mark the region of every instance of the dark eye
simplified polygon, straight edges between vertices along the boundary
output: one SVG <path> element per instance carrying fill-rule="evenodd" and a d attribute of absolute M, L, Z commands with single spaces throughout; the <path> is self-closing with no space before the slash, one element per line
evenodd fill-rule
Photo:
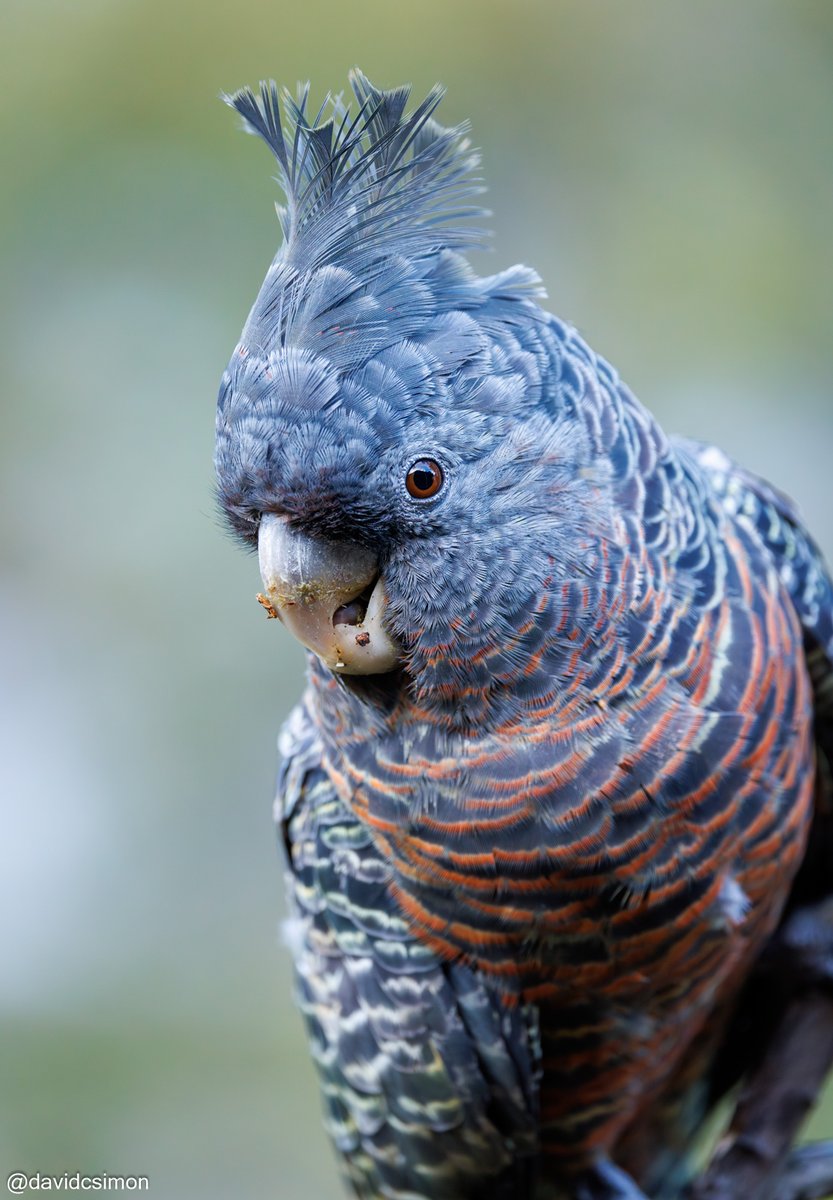
<path fill-rule="evenodd" d="M 415 499 L 427 499 L 436 495 L 442 487 L 444 480 L 443 473 L 438 463 L 431 459 L 420 459 L 411 465 L 407 473 L 406 480 L 407 491 Z"/>

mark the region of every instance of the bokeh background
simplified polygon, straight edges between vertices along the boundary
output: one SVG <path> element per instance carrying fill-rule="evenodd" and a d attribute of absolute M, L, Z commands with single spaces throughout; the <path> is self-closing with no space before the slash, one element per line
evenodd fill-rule
<path fill-rule="evenodd" d="M 270 815 L 277 729 L 302 684 L 303 658 L 256 605 L 257 565 L 226 538 L 214 513 L 211 466 L 214 399 L 219 378 L 278 240 L 268 152 L 240 134 L 217 92 L 270 76 L 290 84 L 312 77 L 316 96 L 343 87 L 354 63 L 381 84 L 448 85 L 445 119 L 471 118 L 490 184 L 495 236 L 487 270 L 526 260 L 543 273 L 554 309 L 577 324 L 670 429 L 715 440 L 794 495 L 833 560 L 833 238 L 833 7 L 825 0 L 684 0 L 462 0 L 413 4 L 173 0 L 5 0 L 0 45 L 2 434 L 0 628 L 3 839 L 0 997 L 3 1050 L 0 1171 L 147 1173 L 155 1200 L 305 1200 L 340 1196 L 278 934 L 283 892 Z M 833 1133 L 833 1102 L 815 1117 L 815 1132 Z"/>

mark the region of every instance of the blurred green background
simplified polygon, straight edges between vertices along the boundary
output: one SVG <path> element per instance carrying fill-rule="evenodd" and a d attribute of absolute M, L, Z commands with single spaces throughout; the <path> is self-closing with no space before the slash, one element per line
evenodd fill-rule
<path fill-rule="evenodd" d="M 714 440 L 794 494 L 833 559 L 831 440 L 833 433 L 833 7 L 828 2 L 597 0 L 391 4 L 310 0 L 303 5 L 152 0 L 5 0 L 3 7 L 0 327 L 3 344 L 2 523 L 2 863 L 2 1171 L 147 1173 L 157 1200 L 334 1198 L 340 1194 L 278 934 L 283 892 L 270 815 L 277 728 L 301 686 L 302 656 L 256 606 L 257 566 L 221 532 L 212 500 L 213 405 L 219 378 L 278 240 L 271 159 L 216 99 L 218 92 L 266 77 L 340 90 L 353 63 L 385 86 L 411 79 L 420 94 L 438 79 L 448 85 L 445 120 L 472 119 L 496 211 L 490 271 L 523 259 L 543 273 L 554 309 L 577 324 L 669 428 Z M 833 1133 L 833 1103 L 815 1117 L 815 1130 Z"/>

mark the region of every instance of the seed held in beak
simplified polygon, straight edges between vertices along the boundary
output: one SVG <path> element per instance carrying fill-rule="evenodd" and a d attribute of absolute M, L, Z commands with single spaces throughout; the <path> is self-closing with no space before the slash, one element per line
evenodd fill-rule
<path fill-rule="evenodd" d="M 379 674 L 393 669 L 399 660 L 400 650 L 384 626 L 385 594 L 376 556 L 367 547 L 354 543 L 342 543 L 311 536 L 293 529 L 285 518 L 268 513 L 261 518 L 258 543 L 260 569 L 265 591 L 257 596 L 269 617 L 275 616 L 334 672 L 349 674 Z"/>

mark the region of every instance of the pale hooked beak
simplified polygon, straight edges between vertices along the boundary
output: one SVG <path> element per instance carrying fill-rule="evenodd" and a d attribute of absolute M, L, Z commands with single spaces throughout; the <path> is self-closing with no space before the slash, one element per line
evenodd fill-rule
<path fill-rule="evenodd" d="M 265 513 L 260 522 L 258 541 L 259 566 L 266 594 L 257 596 L 271 617 L 276 615 L 296 638 L 335 672 L 343 674 L 378 674 L 393 670 L 400 658 L 400 650 L 381 623 L 386 599 L 376 557 L 370 549 L 359 544 L 333 542 L 293 530 L 285 518 Z"/>

